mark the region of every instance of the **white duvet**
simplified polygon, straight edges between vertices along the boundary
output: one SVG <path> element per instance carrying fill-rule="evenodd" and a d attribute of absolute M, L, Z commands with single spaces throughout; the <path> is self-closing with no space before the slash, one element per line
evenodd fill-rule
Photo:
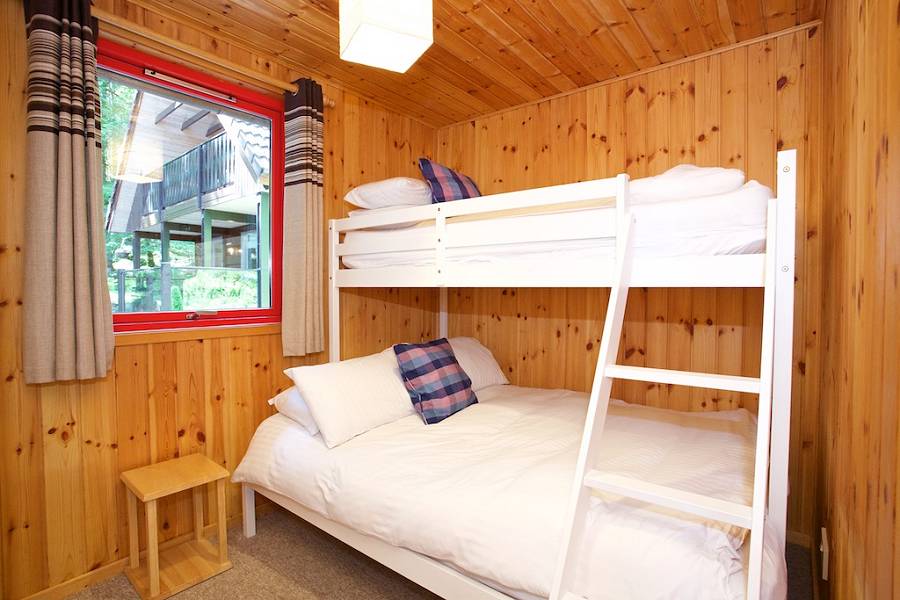
<path fill-rule="evenodd" d="M 276 491 L 335 521 L 388 542 L 433 557 L 483 581 L 521 597 L 549 595 L 587 404 L 587 394 L 568 391 L 495 386 L 478 391 L 479 403 L 438 424 L 425 426 L 416 414 L 379 427 L 329 450 L 319 436 L 310 436 L 302 426 L 279 414 L 262 422 L 233 478 Z M 743 598 L 745 586 L 744 532 L 617 497 L 601 496 L 594 499 L 586 545 L 580 553 L 576 590 L 592 598 Z M 611 407 L 601 451 L 600 469 L 747 503 L 752 487 L 754 421 L 747 411 L 691 414 L 616 403 Z M 773 544 L 767 544 L 768 597 L 784 598 L 784 564 Z"/>

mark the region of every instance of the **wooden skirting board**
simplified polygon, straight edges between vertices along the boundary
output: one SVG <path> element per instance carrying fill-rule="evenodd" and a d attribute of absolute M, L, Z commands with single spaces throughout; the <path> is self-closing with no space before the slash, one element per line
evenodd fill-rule
<path fill-rule="evenodd" d="M 124 558 L 100 567 L 69 580 L 26 597 L 24 600 L 61 600 L 87 587 L 115 576 L 124 571 L 128 564 L 128 558 Z M 190 539 L 191 535 L 186 533 L 183 539 Z M 172 540 L 167 545 L 176 541 Z"/>
<path fill-rule="evenodd" d="M 124 572 L 128 565 L 129 560 L 127 557 L 102 566 L 69 580 L 26 597 L 22 600 L 61 600 L 87 587 L 115 576 Z M 165 550 L 194 539 L 194 533 L 190 532 L 160 544 L 160 551 Z M 271 513 L 275 509 L 275 505 L 267 501 L 257 503 L 256 512 L 258 517 Z M 216 534 L 217 524 L 213 523 L 205 526 L 203 532 L 204 537 Z M 241 521 L 241 515 L 233 515 L 227 521 L 229 528 Z M 140 555 L 142 559 L 146 559 L 146 550 L 141 550 Z"/>

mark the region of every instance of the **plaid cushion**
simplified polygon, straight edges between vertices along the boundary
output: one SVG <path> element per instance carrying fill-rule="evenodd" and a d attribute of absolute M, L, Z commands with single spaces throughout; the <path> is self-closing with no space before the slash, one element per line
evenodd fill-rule
<path fill-rule="evenodd" d="M 434 203 L 463 199 L 482 196 L 475 183 L 468 177 L 451 169 L 425 158 L 420 158 L 418 162 L 422 174 L 431 188 Z"/>
<path fill-rule="evenodd" d="M 459 365 L 447 339 L 442 338 L 431 342 L 416 344 L 398 344 L 393 347 L 405 385 L 415 408 L 427 424 L 437 423 L 468 406 L 477 402 L 477 398 L 471 388 L 471 380 Z"/>

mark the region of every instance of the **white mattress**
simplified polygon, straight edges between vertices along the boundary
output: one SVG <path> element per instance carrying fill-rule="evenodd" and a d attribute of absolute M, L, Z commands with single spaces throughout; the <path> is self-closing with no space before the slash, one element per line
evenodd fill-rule
<path fill-rule="evenodd" d="M 767 201 L 772 197 L 771 189 L 751 180 L 735 192 L 682 200 L 632 205 L 631 210 L 636 219 L 634 248 L 638 257 L 660 257 L 759 253 L 765 250 Z M 501 263 L 511 261 L 526 261 L 537 258 L 547 259 L 586 260 L 611 257 L 614 253 L 614 239 L 598 237 L 561 241 L 491 244 L 492 232 L 537 224 L 543 230 L 576 231 L 607 231 L 615 218 L 615 211 L 611 206 L 543 214 L 533 214 L 488 218 L 475 221 L 447 222 L 447 239 L 452 241 L 454 234 L 466 233 L 485 239 L 485 245 L 462 248 L 447 248 L 446 260 L 452 262 L 478 262 Z M 435 252 L 427 249 L 347 255 L 342 258 L 344 266 L 350 268 L 367 268 L 391 266 L 428 266 L 434 264 Z M 413 244 L 430 243 L 434 238 L 434 224 L 389 230 L 360 230 L 347 232 L 345 240 L 366 241 L 376 248 L 386 240 L 402 240 Z"/>
<path fill-rule="evenodd" d="M 329 450 L 318 436 L 310 436 L 302 426 L 279 414 L 261 424 L 232 480 L 262 486 L 290 498 L 328 518 L 385 541 L 432 557 L 517 597 L 547 597 L 553 577 L 588 397 L 572 391 L 495 386 L 478 391 L 479 403 L 436 425 L 425 426 L 416 414 L 377 428 Z M 743 598 L 746 548 L 743 531 L 618 497 L 595 497 L 585 546 L 580 553 L 577 590 L 591 598 L 689 598 L 702 599 Z M 747 503 L 752 492 L 754 418 L 743 410 L 714 413 L 683 413 L 617 403 L 611 407 L 601 453 L 600 469 Z M 766 543 L 767 598 L 785 597 L 785 567 L 774 543 Z"/>

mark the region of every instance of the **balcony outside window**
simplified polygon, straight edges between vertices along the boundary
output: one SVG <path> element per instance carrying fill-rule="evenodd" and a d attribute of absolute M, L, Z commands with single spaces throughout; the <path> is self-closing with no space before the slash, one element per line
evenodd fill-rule
<path fill-rule="evenodd" d="M 103 158 L 103 192 L 106 211 L 106 229 L 109 290 L 114 313 L 145 313 L 247 309 L 265 309 L 272 306 L 271 263 L 271 123 L 267 119 L 108 71 L 100 71 Z"/>

